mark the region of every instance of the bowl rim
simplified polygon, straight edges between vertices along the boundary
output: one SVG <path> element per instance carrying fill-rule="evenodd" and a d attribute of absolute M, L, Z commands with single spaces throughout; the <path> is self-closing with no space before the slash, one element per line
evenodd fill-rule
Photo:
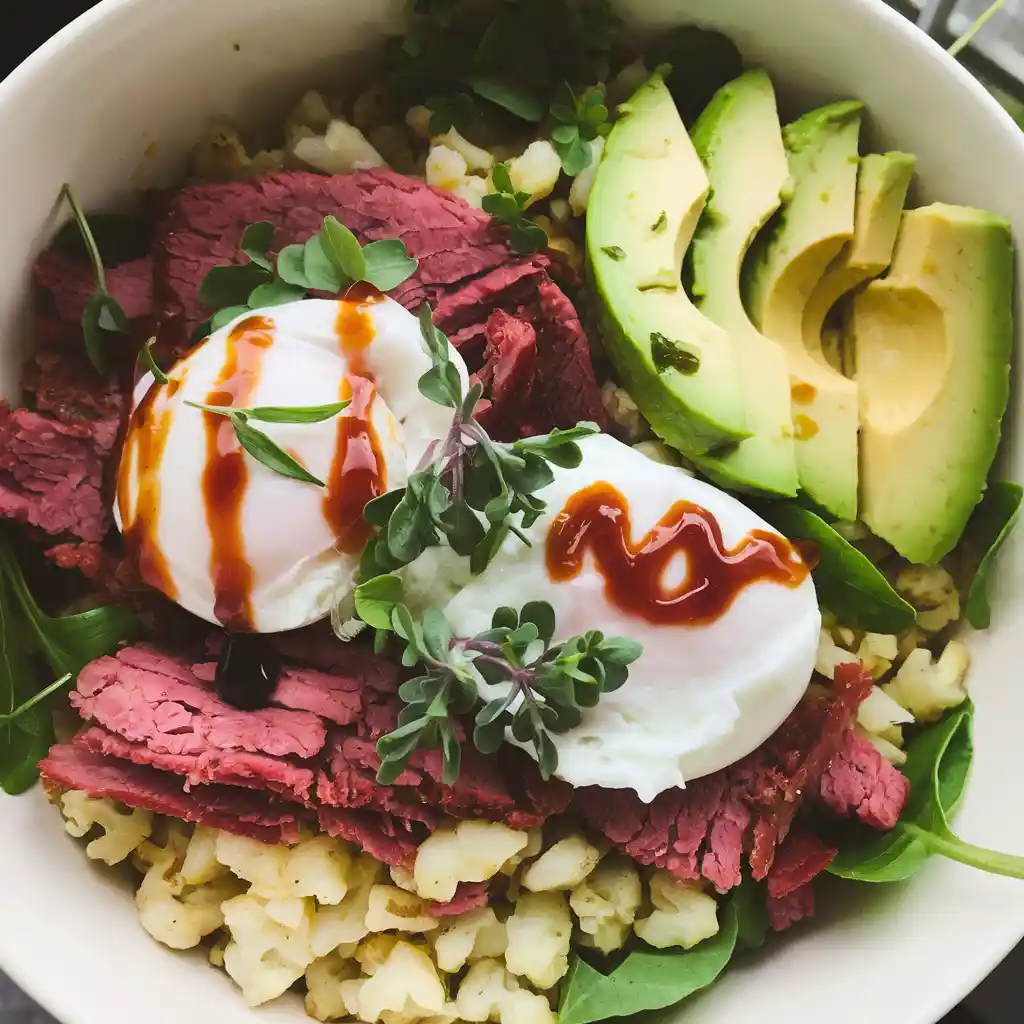
<path fill-rule="evenodd" d="M 884 0 L 846 0 L 850 10 L 844 16 L 856 15 L 881 22 L 875 31 L 897 37 L 939 66 L 964 92 L 964 99 L 1001 125 L 1003 134 L 1013 140 L 1024 161 L 1024 132 L 1007 111 L 974 75 L 933 38 Z M 33 80 L 44 73 L 63 50 L 116 19 L 143 16 L 132 12 L 158 0 L 100 0 L 94 6 L 84 11 L 43 42 L 0 81 L 0 108 L 7 104 L 9 96 L 31 87 Z M 18 955 L 19 944 L 4 941 L 0 934 L 0 968 L 19 989 L 62 1024 L 75 1024 L 89 1018 L 68 987 L 50 984 L 45 968 L 40 969 L 38 957 Z M 922 992 L 922 1007 L 936 1022 L 970 995 L 999 965 L 1024 937 L 1024 922 L 1022 918 L 1013 944 L 1007 947 L 1000 943 L 992 947 L 976 968 L 965 973 L 954 988 L 960 995 L 934 994 L 930 999 Z M 1016 354 L 1018 360 L 1024 357 L 1018 340 L 1024 335 L 1023 323 L 1017 325 L 1018 344 Z M 1024 439 L 1023 421 L 1017 432 Z"/>

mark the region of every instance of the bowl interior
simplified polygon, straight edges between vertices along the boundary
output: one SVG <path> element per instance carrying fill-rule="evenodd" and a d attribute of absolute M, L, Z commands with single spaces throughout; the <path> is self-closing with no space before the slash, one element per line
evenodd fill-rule
<path fill-rule="evenodd" d="M 305 89 L 352 74 L 400 16 L 402 0 L 174 0 L 107 0 L 55 39 L 0 86 L 0 136 L 5 142 L 4 246 L 0 250 L 0 394 L 17 395 L 20 355 L 28 341 L 28 267 L 57 222 L 56 198 L 62 181 L 72 181 L 87 208 L 124 202 L 138 185 L 173 182 L 201 128 L 213 116 L 237 117 L 244 125 L 276 122 Z M 929 40 L 875 0 L 622 0 L 621 9 L 645 32 L 689 21 L 718 27 L 734 38 L 750 63 L 768 67 L 790 112 L 855 95 L 869 107 L 871 147 L 904 149 L 919 156 L 919 198 L 977 205 L 1008 215 L 1024 240 L 1024 136 L 979 86 Z M 830 886 L 821 896 L 817 921 L 735 968 L 711 991 L 664 1020 L 725 1024 L 751 1018 L 800 1024 L 858 1024 L 871 1019 L 931 1024 L 969 990 L 1024 933 L 1024 886 L 937 860 L 907 887 Z M 152 1024 L 174 1024 L 195 1017 L 239 1024 L 252 1018 L 225 976 L 152 944 L 138 925 L 129 895 L 108 873 L 94 869 L 62 830 L 59 817 L 38 791 L 19 800 L 0 796 L 0 965 L 67 1024 L 135 1024 L 141 1010 Z M 977 756 L 975 773 L 958 825 L 965 838 L 1024 853 L 1024 822 L 1014 784 L 1018 728 L 1024 709 L 1014 637 L 1024 628 L 1024 542 L 1008 547 L 999 576 L 992 631 L 972 637 Z M 1019 392 L 1007 431 L 1004 473 L 1019 480 L 1024 476 Z M 259 1012 L 268 1019 L 302 1020 L 299 1005 L 287 1001 Z"/>

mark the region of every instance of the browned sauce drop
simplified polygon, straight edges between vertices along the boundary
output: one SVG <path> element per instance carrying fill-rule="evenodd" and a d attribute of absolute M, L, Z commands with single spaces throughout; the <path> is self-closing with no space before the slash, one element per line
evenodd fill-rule
<path fill-rule="evenodd" d="M 795 403 L 802 404 L 808 404 L 813 401 L 817 393 L 816 387 L 808 383 L 796 383 L 792 385 L 791 392 L 792 399 Z"/>
<path fill-rule="evenodd" d="M 370 417 L 377 389 L 363 356 L 376 335 L 368 306 L 382 300 L 381 294 L 367 285 L 357 285 L 340 301 L 336 329 L 340 347 L 352 371 L 342 382 L 340 398 L 351 402 L 338 418 L 337 444 L 324 499 L 324 515 L 336 537 L 339 550 L 345 553 L 356 553 L 364 547 L 372 535 L 372 529 L 362 516 L 366 503 L 384 493 L 387 487 L 386 470 L 379 437 Z"/>
<path fill-rule="evenodd" d="M 231 421 L 226 417 L 204 412 L 207 441 L 207 458 L 202 480 L 202 488 L 211 540 L 210 568 L 214 586 L 214 615 L 229 629 L 251 631 L 253 627 L 251 600 L 253 571 L 246 557 L 242 527 L 242 513 L 248 481 L 247 456 L 238 441 Z M 249 405 L 258 384 L 264 356 L 273 342 L 273 322 L 261 317 L 251 317 L 234 326 L 227 341 L 227 360 L 215 386 L 206 399 L 207 405 L 243 407 Z"/>
<path fill-rule="evenodd" d="M 725 613 L 742 590 L 757 581 L 771 581 L 794 589 L 806 579 L 809 570 L 790 543 L 778 535 L 759 530 L 751 531 L 735 549 L 726 549 L 718 522 L 708 510 L 686 501 L 676 502 L 654 528 L 635 545 L 632 538 L 628 500 L 609 483 L 598 482 L 572 496 L 549 530 L 545 549 L 548 573 L 555 582 L 564 582 L 579 576 L 589 550 L 606 582 L 605 595 L 622 610 L 657 625 L 703 625 L 712 623 Z M 671 561 L 681 554 L 686 557 L 687 575 L 674 589 L 666 587 L 663 577 Z"/>
<path fill-rule="evenodd" d="M 157 531 L 161 497 L 161 465 L 173 418 L 169 400 L 182 385 L 177 379 L 165 385 L 153 384 L 130 418 L 118 473 L 118 500 L 126 549 L 130 557 L 134 559 L 144 582 L 173 600 L 178 597 L 167 560 L 158 540 Z M 133 469 L 137 480 L 137 495 L 133 518 L 129 515 L 128 497 Z"/>

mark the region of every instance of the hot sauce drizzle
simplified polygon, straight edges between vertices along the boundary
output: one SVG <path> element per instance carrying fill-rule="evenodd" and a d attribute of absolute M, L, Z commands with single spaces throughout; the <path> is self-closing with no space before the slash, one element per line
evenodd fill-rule
<path fill-rule="evenodd" d="M 340 398 L 351 402 L 338 418 L 337 443 L 323 504 L 324 515 L 336 537 L 339 550 L 345 553 L 356 553 L 364 547 L 372 535 L 372 528 L 363 518 L 363 510 L 367 502 L 383 494 L 387 486 L 386 467 L 378 434 L 372 422 L 372 410 L 377 391 L 373 377 L 366 364 L 365 353 L 376 335 L 368 307 L 383 298 L 372 286 L 357 285 L 340 301 L 336 327 L 340 348 L 352 372 L 343 379 Z"/>
<path fill-rule="evenodd" d="M 725 547 L 719 523 L 709 511 L 685 500 L 675 503 L 655 527 L 635 545 L 632 538 L 628 500 L 609 483 L 599 482 L 573 495 L 552 524 L 545 543 L 548 574 L 556 582 L 565 582 L 580 574 L 588 550 L 605 579 L 605 595 L 625 612 L 657 625 L 707 625 L 721 617 L 744 588 L 758 581 L 771 581 L 794 589 L 806 579 L 809 569 L 791 544 L 779 535 L 753 529 L 734 550 Z M 687 576 L 677 587 L 666 587 L 663 577 L 670 562 L 680 554 L 686 556 Z"/>
<path fill-rule="evenodd" d="M 248 481 L 247 456 L 238 441 L 232 423 L 226 417 L 204 412 L 207 441 L 207 459 L 202 478 L 202 487 L 211 539 L 210 565 L 215 597 L 214 612 L 217 619 L 229 629 L 249 632 L 253 629 L 251 598 L 253 571 L 246 557 L 242 527 L 242 513 Z M 227 360 L 215 386 L 205 400 L 208 405 L 242 407 L 250 404 L 258 382 L 265 354 L 273 342 L 273 322 L 261 317 L 251 317 L 237 324 L 227 340 Z"/>
<path fill-rule="evenodd" d="M 181 386 L 181 380 L 175 379 L 162 386 L 155 382 L 130 417 L 118 473 L 118 505 L 127 553 L 135 560 L 143 581 L 172 600 L 177 599 L 177 591 L 167 560 L 158 540 L 157 532 L 161 495 L 161 465 L 173 418 L 169 401 Z M 134 516 L 127 500 L 131 490 L 130 483 L 133 469 L 138 479 Z"/>

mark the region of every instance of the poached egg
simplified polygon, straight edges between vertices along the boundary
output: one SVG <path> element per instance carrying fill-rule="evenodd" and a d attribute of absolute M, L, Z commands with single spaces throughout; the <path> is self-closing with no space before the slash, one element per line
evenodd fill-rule
<path fill-rule="evenodd" d="M 555 642 L 595 630 L 640 641 L 644 653 L 630 668 L 628 682 L 585 713 L 581 726 L 552 738 L 559 753 L 558 776 L 575 786 L 633 789 L 647 803 L 661 792 L 722 769 L 752 752 L 775 732 L 804 695 L 813 670 L 821 619 L 811 575 L 796 549 L 738 500 L 670 465 L 662 464 L 604 434 L 580 441 L 584 460 L 575 470 L 554 467 L 555 481 L 538 493 L 548 509 L 526 532 L 531 549 L 510 535 L 484 573 L 476 578 L 450 551 L 430 551 L 406 571 L 406 591 L 420 604 L 441 607 L 457 636 L 473 636 L 490 628 L 495 609 L 543 599 L 554 608 L 557 622 Z M 508 686 L 490 686 L 481 678 L 476 682 L 483 701 L 505 696 Z"/>
<path fill-rule="evenodd" d="M 137 386 L 119 472 L 115 516 L 146 582 L 202 619 L 240 631 L 269 633 L 300 628 L 325 617 L 352 584 L 370 530 L 361 517 L 365 503 L 387 490 L 402 487 L 432 441 L 447 434 L 453 414 L 420 395 L 417 379 L 431 367 L 417 319 L 395 301 L 367 289 L 342 300 L 311 299 L 248 313 L 214 333 L 169 372 L 166 385 L 147 374 Z M 242 450 L 229 418 L 190 407 L 187 402 L 241 408 L 265 406 L 305 407 L 333 404 L 344 399 L 351 404 L 335 418 L 315 424 L 251 423 L 326 485 L 322 487 L 281 476 Z M 466 382 L 466 366 L 453 350 L 452 359 Z"/>

